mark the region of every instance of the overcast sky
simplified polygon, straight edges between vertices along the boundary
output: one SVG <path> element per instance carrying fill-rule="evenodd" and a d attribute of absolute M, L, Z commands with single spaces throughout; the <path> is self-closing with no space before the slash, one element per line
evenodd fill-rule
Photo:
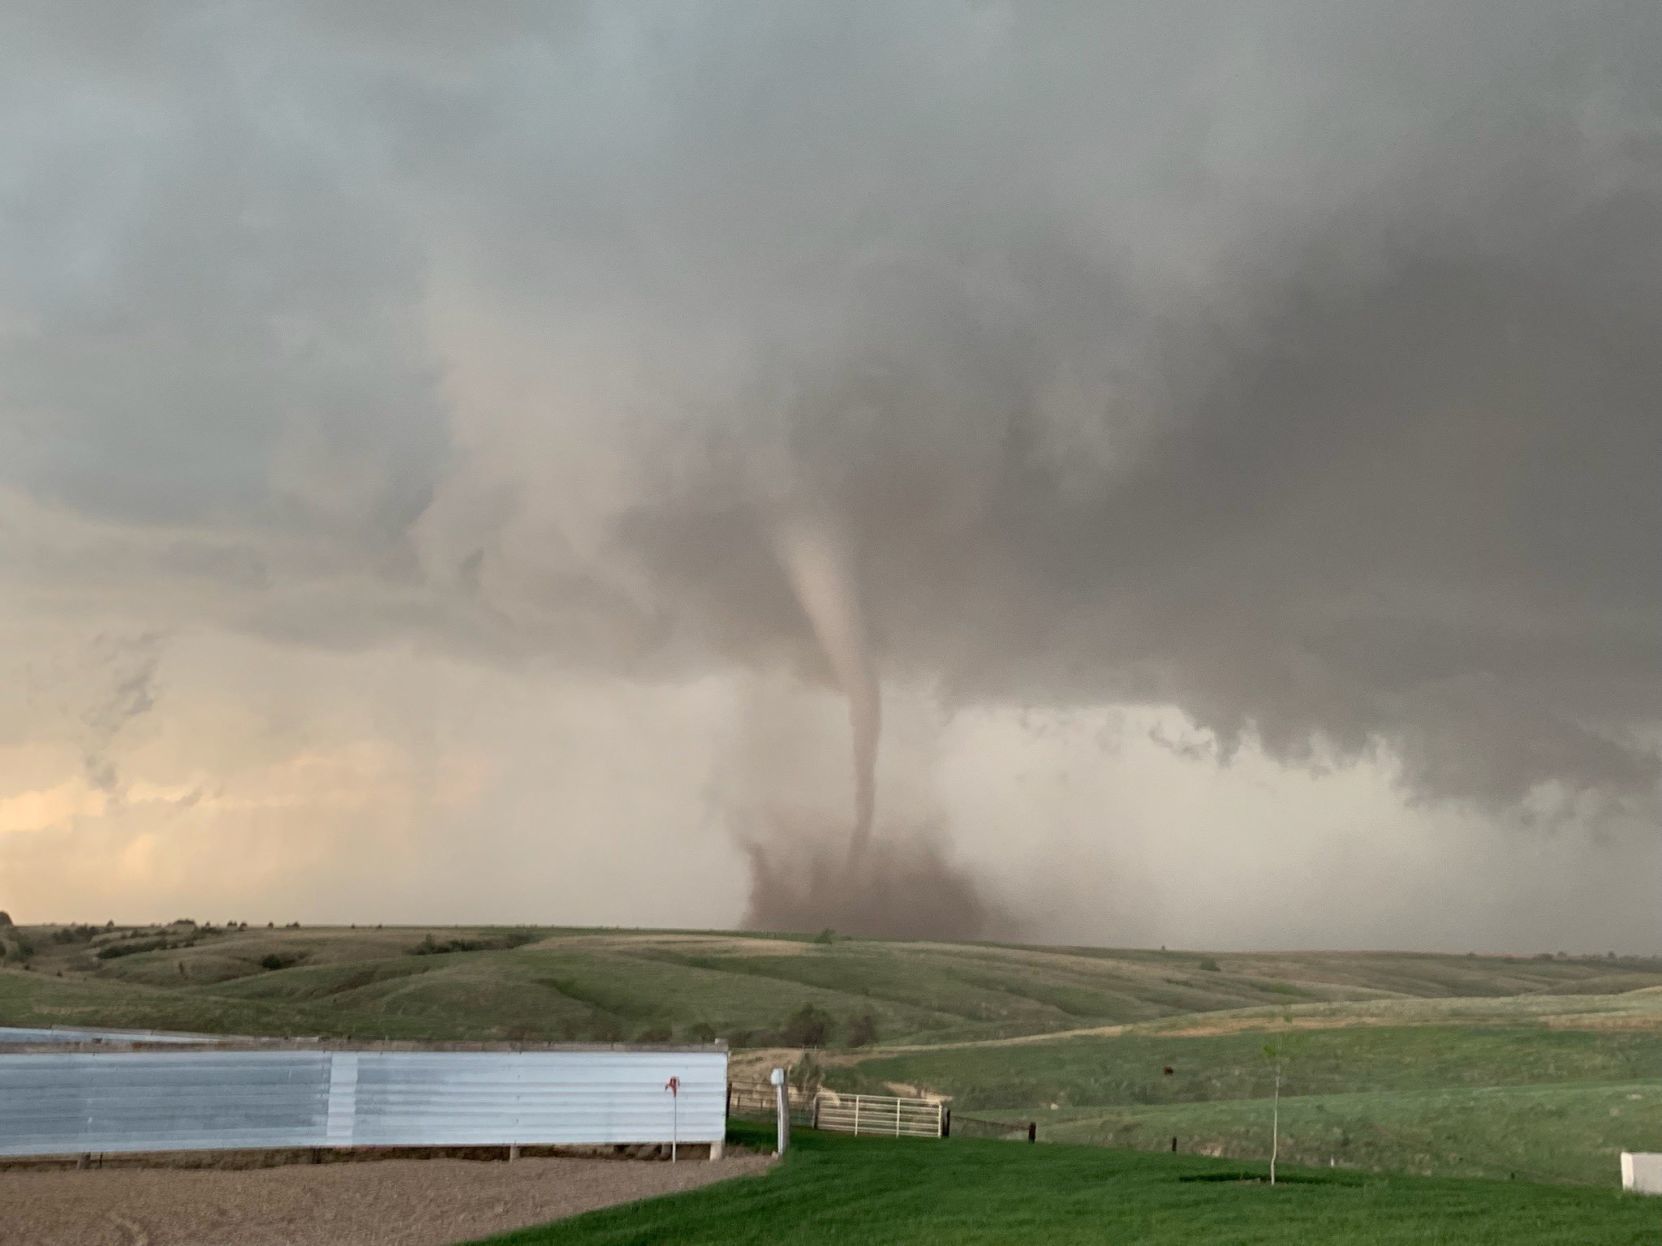
<path fill-rule="evenodd" d="M 1662 951 L 1662 8 L 1654 0 L 955 4 L 165 4 L 0 0 L 0 904 L 20 920 L 476 921 L 727 926 L 742 922 L 1126 944 Z M 882 695 L 872 856 L 842 864 L 857 799 L 849 738 Z"/>

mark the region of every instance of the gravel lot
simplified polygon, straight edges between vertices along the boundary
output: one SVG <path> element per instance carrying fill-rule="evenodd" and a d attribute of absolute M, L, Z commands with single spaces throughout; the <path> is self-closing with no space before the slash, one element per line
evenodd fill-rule
<path fill-rule="evenodd" d="M 615 1204 L 683 1190 L 766 1169 L 769 1156 L 740 1156 L 713 1162 L 700 1158 L 677 1163 L 600 1159 L 546 1158 L 493 1163 L 443 1159 L 293 1166 L 240 1171 L 129 1168 L 85 1171 L 0 1172 L 0 1245 L 22 1246 L 443 1246 Z"/>

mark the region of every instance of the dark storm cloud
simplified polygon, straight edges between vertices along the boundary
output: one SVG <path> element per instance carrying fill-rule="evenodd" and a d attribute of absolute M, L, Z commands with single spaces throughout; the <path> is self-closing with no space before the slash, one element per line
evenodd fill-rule
<path fill-rule="evenodd" d="M 270 77 L 286 57 L 219 10 L 68 8 L 22 4 L 4 19 L 17 62 L 6 76 L 6 174 L 0 185 L 0 285 L 9 319 L 0 346 L 6 419 L 0 479 L 82 512 L 133 523 L 318 528 L 340 535 L 384 537 L 420 513 L 445 444 L 443 419 L 410 317 L 420 295 L 421 258 L 400 222 L 398 205 L 355 144 L 337 97 L 276 88 Z"/>
<path fill-rule="evenodd" d="M 777 517 L 809 511 L 836 525 L 879 667 L 970 703 L 1175 702 L 1228 748 L 1249 733 L 1285 759 L 1388 748 L 1416 793 L 1506 804 L 1549 782 L 1630 800 L 1655 792 L 1662 695 L 1662 412 L 1662 13 L 1652 4 L 1472 4 L 880 5 L 489 8 L 462 22 L 453 8 L 159 11 L 122 19 L 141 53 L 116 66 L 104 31 L 59 8 L 18 8 L 8 44 L 40 51 L 5 87 L 8 112 L 34 119 L 4 141 L 4 479 L 37 500 L 127 525 L 236 526 L 270 608 L 226 613 L 293 640 L 356 644 L 417 627 L 478 652 L 537 652 L 630 674 L 673 674 L 719 661 L 794 665 L 832 679 L 777 552 Z M 463 295 L 544 349 L 534 404 L 510 411 L 444 383 L 461 354 L 429 315 Z M 570 464 L 625 463 L 591 495 Z"/>

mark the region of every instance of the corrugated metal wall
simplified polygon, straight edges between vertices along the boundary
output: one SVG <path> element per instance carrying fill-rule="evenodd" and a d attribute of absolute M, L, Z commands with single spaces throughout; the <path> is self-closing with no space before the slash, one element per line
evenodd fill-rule
<path fill-rule="evenodd" d="M 0 1056 L 0 1156 L 195 1149 L 502 1144 L 584 1145 L 719 1141 L 725 1132 L 726 1050 L 704 1048 L 506 1052 L 396 1051 L 212 1051 L 13 1054 Z M 678 1078 L 679 1094 L 665 1090 L 670 1077 Z"/>

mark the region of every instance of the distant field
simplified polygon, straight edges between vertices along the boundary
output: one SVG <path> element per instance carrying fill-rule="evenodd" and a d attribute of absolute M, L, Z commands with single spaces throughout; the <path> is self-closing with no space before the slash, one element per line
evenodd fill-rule
<path fill-rule="evenodd" d="M 1271 1094 L 1275 1070 L 1263 1052 L 1267 1031 L 1198 1036 L 1130 1031 L 1115 1036 L 886 1055 L 862 1060 L 840 1079 L 874 1091 L 891 1081 L 952 1093 L 956 1105 L 966 1110 L 1054 1104 L 1062 1108 L 1105 1103 L 1141 1105 L 1258 1098 Z M 1283 1096 L 1323 1095 L 1365 1089 L 1378 1092 L 1561 1083 L 1631 1081 L 1662 1073 L 1662 1012 L 1654 1029 L 1579 1030 L 1494 1024 L 1486 1027 L 1437 1025 L 1290 1030 L 1272 1034 L 1283 1052 Z"/>
<path fill-rule="evenodd" d="M 1282 1099 L 1280 1150 L 1287 1162 L 1321 1166 L 1333 1164 L 1377 1171 L 1577 1183 L 1614 1188 L 1620 1150 L 1662 1150 L 1662 1080 L 1623 1083 L 1511 1086 L 1295 1096 Z M 1185 1152 L 1253 1157 L 1269 1151 L 1270 1105 L 1267 1098 L 1148 1106 L 1083 1107 L 1053 1111 L 989 1111 L 989 1118 L 1022 1121 L 1037 1119 L 1046 1140 L 1164 1151 L 1175 1137 Z"/>
<path fill-rule="evenodd" d="M 1443 1013 L 1406 1000 L 1388 1011 L 1376 1005 L 1262 1015 L 1224 1014 L 1191 1024 L 1157 1023 L 1105 1036 L 883 1053 L 832 1068 L 830 1081 L 839 1087 L 880 1092 L 896 1087 L 949 1094 L 956 1111 L 993 1119 L 1037 1121 L 1042 1139 L 1165 1150 L 1176 1137 L 1183 1151 L 1244 1156 L 1267 1154 L 1273 1067 L 1262 1048 L 1273 1041 L 1282 1053 L 1282 1151 L 1297 1161 L 1395 1171 L 1614 1183 L 1621 1149 L 1662 1149 L 1662 998 L 1648 990 L 1627 996 L 1491 999 Z M 1382 1025 L 1391 1010 L 1406 1024 Z"/>
<path fill-rule="evenodd" d="M 744 1246 L 788 1242 L 819 1246 L 1040 1242 L 1049 1246 L 1109 1242 L 1152 1244 L 1230 1243 L 1236 1246 L 1297 1242 L 1390 1246 L 1436 1242 L 1481 1246 L 1529 1242 L 1550 1246 L 1599 1246 L 1654 1241 L 1659 1218 L 1655 1202 L 1614 1192 L 1510 1182 L 1372 1176 L 1346 1171 L 1284 1170 L 1276 1188 L 1261 1183 L 1265 1165 L 1077 1147 L 1000 1142 L 860 1139 L 802 1133 L 786 1163 L 768 1175 L 596 1213 L 495 1239 L 491 1246 L 614 1246 L 650 1242 Z"/>
<path fill-rule="evenodd" d="M 769 1045 L 788 1014 L 810 1003 L 831 1016 L 831 1046 L 845 1042 L 856 1017 L 871 1016 L 880 1043 L 938 1044 L 1121 1025 L 1218 1011 L 1372 1001 L 1611 994 L 1662 984 L 1662 962 L 1379 954 L 1240 955 L 1038 948 L 699 933 L 532 929 L 346 928 L 283 929 L 165 928 L 26 928 L 5 934 L 6 964 L 0 971 L 0 1018 L 15 1024 L 91 1024 L 370 1038 L 599 1040 L 720 1035 L 739 1046 Z"/>
<path fill-rule="evenodd" d="M 740 934 L 549 929 L 239 928 L 171 927 L 0 930 L 0 1024 L 89 1025 L 368 1039 L 730 1041 L 741 1079 L 798 1056 L 784 1035 L 790 1017 L 811 1006 L 827 1031 L 816 1060 L 833 1088 L 938 1093 L 961 1114 L 1039 1121 L 1041 1139 L 1167 1149 L 1248 1157 L 1266 1155 L 1272 1067 L 1262 1050 L 1271 1041 L 1283 1051 L 1283 1148 L 1304 1162 L 1407 1172 L 1508 1176 L 1613 1185 L 1618 1149 L 1662 1147 L 1662 961 L 1368 953 L 1240 954 L 1021 947 Z"/>

